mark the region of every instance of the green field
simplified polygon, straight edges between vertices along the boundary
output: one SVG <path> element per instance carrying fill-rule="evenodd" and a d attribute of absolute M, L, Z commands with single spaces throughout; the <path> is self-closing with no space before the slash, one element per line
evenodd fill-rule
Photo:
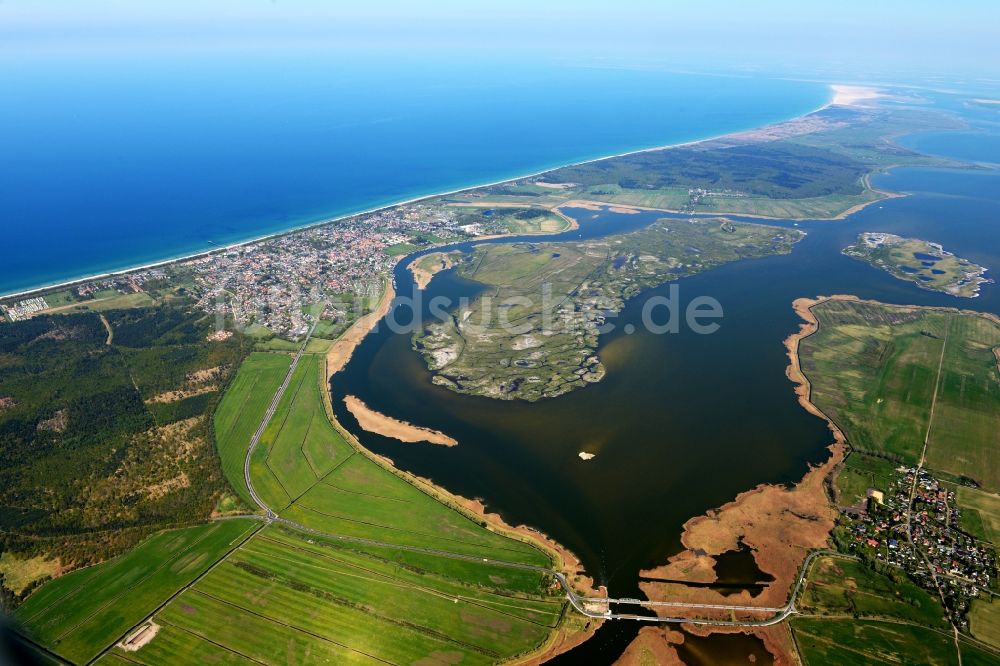
<path fill-rule="evenodd" d="M 845 461 L 842 469 L 835 479 L 839 506 L 853 506 L 864 503 L 866 499 L 866 493 L 869 488 L 884 490 L 888 487 L 891 479 L 895 477 L 895 470 L 899 464 L 888 460 L 852 452 Z"/>
<path fill-rule="evenodd" d="M 661 220 L 637 231 L 580 242 L 493 244 L 477 246 L 470 259 L 459 264 L 459 274 L 489 287 L 464 310 L 443 321 L 432 321 L 414 336 L 413 343 L 435 374 L 433 381 L 454 391 L 502 399 L 536 400 L 554 397 L 601 380 L 606 372 L 596 352 L 601 325 L 623 308 L 626 300 L 649 288 L 734 261 L 790 252 L 802 234 L 796 230 L 717 219 Z"/>
<path fill-rule="evenodd" d="M 973 600 L 969 614 L 969 629 L 972 635 L 982 641 L 1000 649 L 1000 600 L 993 598 Z"/>
<path fill-rule="evenodd" d="M 807 583 L 796 606 L 804 613 L 822 615 L 850 615 L 860 618 L 871 617 L 894 618 L 934 628 L 946 630 L 951 627 L 942 611 L 939 601 L 900 574 L 895 580 L 874 571 L 858 561 L 844 558 L 820 557 L 813 562 L 808 573 Z"/>
<path fill-rule="evenodd" d="M 512 559 L 542 565 L 549 565 L 549 558 L 533 546 L 501 536 L 483 528 L 480 522 L 452 509 L 376 463 L 352 447 L 326 417 L 321 385 L 323 373 L 322 357 L 308 354 L 303 355 L 279 406 L 252 457 L 251 474 L 256 491 L 274 511 L 305 526 L 329 532 L 369 538 L 390 543 L 432 547 L 450 551 Z M 229 431 L 247 433 L 241 440 L 244 454 L 252 433 L 269 403 L 255 389 L 251 396 L 262 405 L 260 409 L 239 409 L 235 402 L 246 401 L 245 391 L 229 391 L 220 406 L 219 414 L 235 414 L 235 420 L 227 422 Z M 281 382 L 282 367 L 259 353 L 247 359 L 237 376 L 255 376 L 258 366 L 266 371 L 272 393 Z M 230 440 L 234 449 L 222 459 L 234 458 L 241 441 Z M 242 481 L 242 456 L 237 477 Z"/>
<path fill-rule="evenodd" d="M 169 645 L 170 653 L 197 654 L 206 642 L 251 659 L 269 663 L 287 663 L 292 653 L 298 662 L 331 659 L 336 663 L 414 663 L 448 654 L 457 663 L 487 663 L 536 648 L 559 623 L 564 606 L 561 598 L 544 595 L 537 580 L 532 591 L 471 584 L 463 579 L 424 571 L 337 544 L 302 538 L 282 528 L 268 528 L 158 614 L 154 620 L 169 630 L 179 646 Z"/>
<path fill-rule="evenodd" d="M 979 539 L 990 542 L 996 546 L 1000 546 L 1000 496 L 965 486 L 958 486 L 956 490 L 956 499 L 962 510 L 962 519 L 964 528 Z"/>
<path fill-rule="evenodd" d="M 40 588 L 17 609 L 14 617 L 32 639 L 73 662 L 85 662 L 119 639 L 178 591 L 204 572 L 222 556 L 250 535 L 260 523 L 249 519 L 233 519 L 190 528 L 160 532 L 119 558 L 65 575 Z"/>
<path fill-rule="evenodd" d="M 100 660 L 102 664 L 161 664 L 187 660 L 216 663 L 493 663 L 538 649 L 564 621 L 566 600 L 548 573 L 499 565 L 497 559 L 549 567 L 550 556 L 535 546 L 486 529 L 478 519 L 453 509 L 355 449 L 328 419 L 321 383 L 324 379 L 322 356 L 304 355 L 255 452 L 250 472 L 256 490 L 278 514 L 323 532 L 378 540 L 386 545 L 352 543 L 314 533 L 303 534 L 283 525 L 251 533 L 260 523 L 249 518 L 221 521 L 197 528 L 157 534 L 122 558 L 59 578 L 30 596 L 16 616 L 32 639 L 78 664 L 94 658 L 150 617 L 159 630 L 151 642 L 133 652 L 116 646 Z M 289 366 L 288 356 L 255 352 L 243 363 L 218 409 L 215 421 L 220 452 L 230 476 L 242 482 L 242 461 L 251 436 Z M 394 544 L 471 555 L 467 560 L 398 549 Z"/>
<path fill-rule="evenodd" d="M 279 354 L 254 353 L 240 367 L 237 374 L 215 413 L 214 426 L 216 443 L 226 478 L 234 489 L 249 506 L 254 506 L 245 484 L 243 472 L 245 454 L 250 441 L 291 363 L 291 356 Z"/>
<path fill-rule="evenodd" d="M 915 664 L 939 666 L 958 664 L 956 649 L 952 638 L 949 634 L 911 625 L 864 620 L 842 619 L 795 618 L 791 623 L 797 646 L 806 666 L 880 666 L 886 664 Z"/>
<path fill-rule="evenodd" d="M 990 491 L 1000 488 L 1000 452 L 995 445 L 995 435 L 1000 429 L 1000 375 L 993 349 L 1000 345 L 1000 325 L 986 317 L 944 309 L 925 309 L 837 299 L 827 301 L 811 309 L 820 323 L 818 332 L 800 341 L 799 352 L 802 369 L 811 382 L 811 400 L 841 427 L 854 450 L 873 453 L 910 464 L 916 464 L 927 436 L 927 467 L 958 477 L 968 477 Z M 936 387 L 937 397 L 931 418 Z"/>

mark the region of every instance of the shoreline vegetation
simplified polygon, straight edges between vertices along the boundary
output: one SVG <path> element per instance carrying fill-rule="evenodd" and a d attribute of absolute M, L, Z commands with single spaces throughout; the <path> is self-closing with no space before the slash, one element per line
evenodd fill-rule
<path fill-rule="evenodd" d="M 819 330 L 819 322 L 810 309 L 826 300 L 822 297 L 816 299 L 798 298 L 791 306 L 803 321 L 798 331 L 784 340 L 789 361 L 786 372 L 800 405 L 808 412 L 825 420 L 833 438 L 829 447 L 830 455 L 823 463 L 811 466 L 802 479 L 790 487 L 765 483 L 738 494 L 732 501 L 684 522 L 681 540 L 684 550 L 670 557 L 665 564 L 640 572 L 640 587 L 648 599 L 717 604 L 744 604 L 750 606 L 779 607 L 784 605 L 801 567 L 810 551 L 825 547 L 835 524 L 837 513 L 827 489 L 849 450 L 846 437 L 836 424 L 810 400 L 810 381 L 802 371 L 799 358 L 799 343 Z M 715 570 L 718 556 L 749 548 L 758 570 L 771 580 L 760 584 L 759 592 L 752 594 L 747 588 L 736 594 L 724 594 L 703 584 L 718 581 Z M 686 627 L 684 631 L 697 636 L 724 633 L 743 633 L 757 636 L 775 657 L 775 663 L 787 663 L 794 644 L 788 623 L 764 627 Z M 627 655 L 652 650 L 669 657 L 663 663 L 682 663 L 673 645 L 684 642 L 684 633 L 656 628 L 645 628 L 630 646 Z M 762 619 L 765 615 L 745 610 L 747 619 Z M 663 615 L 678 615 L 677 608 L 660 609 Z"/>
<path fill-rule="evenodd" d="M 387 280 L 384 285 L 382 294 L 378 303 L 374 310 L 364 315 L 348 327 L 330 346 L 326 353 L 327 375 L 327 380 L 346 366 L 353 354 L 354 350 L 361 342 L 378 324 L 389 311 L 396 294 L 391 280 Z"/>
<path fill-rule="evenodd" d="M 115 269 L 33 287 L 0 295 L 0 301 L 29 297 L 90 282 L 178 264 L 316 228 L 348 219 L 412 204 L 512 183 L 539 176 L 563 168 L 586 165 L 614 158 L 691 146 L 739 135 L 746 132 L 737 131 L 695 140 L 612 154 L 588 159 L 513 177 L 419 196 L 346 214 L 321 219 L 278 232 L 269 233 L 217 247 L 133 266 Z M 773 126 L 806 117 L 836 105 L 851 105 L 879 96 L 872 88 L 834 84 L 830 84 L 831 96 L 828 102 L 807 113 L 765 127 Z M 560 184 L 545 184 L 547 188 L 557 191 L 563 189 Z"/>

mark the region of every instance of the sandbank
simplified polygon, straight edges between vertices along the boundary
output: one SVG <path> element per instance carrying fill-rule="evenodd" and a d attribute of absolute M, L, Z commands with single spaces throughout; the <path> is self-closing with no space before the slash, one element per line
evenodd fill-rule
<path fill-rule="evenodd" d="M 861 105 L 858 103 L 874 99 L 884 96 L 876 88 L 865 86 L 835 84 L 830 86 L 834 92 L 834 96 L 830 103 L 831 105 L 848 106 Z"/>
<path fill-rule="evenodd" d="M 417 426 L 385 415 L 370 408 L 356 396 L 348 395 L 344 399 L 347 408 L 355 417 L 363 429 L 370 432 L 397 439 L 404 442 L 419 442 L 423 441 L 446 446 L 454 446 L 458 444 L 456 440 L 439 431 Z"/>

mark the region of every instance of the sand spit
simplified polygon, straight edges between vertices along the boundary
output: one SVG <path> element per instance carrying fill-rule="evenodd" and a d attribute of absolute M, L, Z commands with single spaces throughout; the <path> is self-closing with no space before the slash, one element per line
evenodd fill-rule
<path fill-rule="evenodd" d="M 854 106 L 859 106 L 861 102 L 876 99 L 884 95 L 875 88 L 862 86 L 836 84 L 830 86 L 834 92 L 834 96 L 829 105 Z"/>
<path fill-rule="evenodd" d="M 332 344 L 326 355 L 327 375 L 328 379 L 345 367 L 352 355 L 355 348 L 388 312 L 395 294 L 394 288 L 391 283 L 387 283 L 379 303 L 374 311 L 360 318 Z"/>
<path fill-rule="evenodd" d="M 404 442 L 419 442 L 424 441 L 445 446 L 456 446 L 459 442 L 439 431 L 425 428 L 395 419 L 371 409 L 365 403 L 355 396 L 350 395 L 343 398 L 348 409 L 355 417 L 363 429 L 370 432 L 397 439 Z"/>

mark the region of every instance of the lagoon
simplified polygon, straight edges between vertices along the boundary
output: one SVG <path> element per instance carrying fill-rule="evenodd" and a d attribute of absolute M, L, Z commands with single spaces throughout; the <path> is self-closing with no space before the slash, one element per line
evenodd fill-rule
<path fill-rule="evenodd" d="M 575 551 L 599 584 L 608 584 L 612 596 L 639 597 L 638 570 L 662 562 L 680 549 L 679 538 L 684 521 L 727 502 L 760 483 L 796 482 L 811 464 L 824 459 L 831 437 L 822 421 L 801 409 L 784 372 L 787 362 L 782 340 L 797 330 L 800 322 L 790 306 L 795 297 L 845 293 L 892 303 L 961 307 L 1000 313 L 1000 291 L 995 284 L 985 284 L 980 299 L 961 299 L 924 290 L 840 254 L 862 231 L 879 231 L 934 240 L 987 267 L 1000 267 L 1000 226 L 995 217 L 1000 178 L 996 172 L 919 169 L 900 169 L 873 179 L 876 187 L 913 194 L 866 208 L 844 220 L 797 223 L 809 235 L 788 255 L 734 263 L 678 281 L 683 306 L 698 296 L 711 296 L 723 304 L 724 316 L 717 334 L 652 334 L 639 327 L 642 304 L 650 297 L 668 295 L 670 284 L 648 291 L 629 302 L 618 318 L 616 330 L 601 339 L 599 350 L 608 372 L 601 382 L 560 397 L 535 403 L 505 402 L 458 394 L 430 383 L 431 376 L 405 334 L 394 334 L 384 327 L 363 342 L 344 371 L 334 377 L 331 388 L 338 417 L 369 448 L 459 494 L 480 499 L 511 522 L 531 524 Z M 438 429 L 460 441 L 455 448 L 403 443 L 363 432 L 342 406 L 343 395 L 358 395 L 375 410 L 422 426 Z M 619 655 L 638 628 L 629 623 L 609 623 L 591 640 L 564 657 L 565 663 L 606 662 Z M 605 210 L 595 217 L 591 211 L 566 211 L 580 217 L 581 236 L 652 222 L 656 214 L 620 215 Z M 446 272 L 435 277 L 424 297 L 474 295 L 480 287 Z M 411 282 L 408 271 L 396 270 L 397 285 L 404 294 Z M 597 452 L 593 460 L 579 460 L 579 450 Z M 628 322 L 637 325 L 635 334 L 625 333 Z"/>

